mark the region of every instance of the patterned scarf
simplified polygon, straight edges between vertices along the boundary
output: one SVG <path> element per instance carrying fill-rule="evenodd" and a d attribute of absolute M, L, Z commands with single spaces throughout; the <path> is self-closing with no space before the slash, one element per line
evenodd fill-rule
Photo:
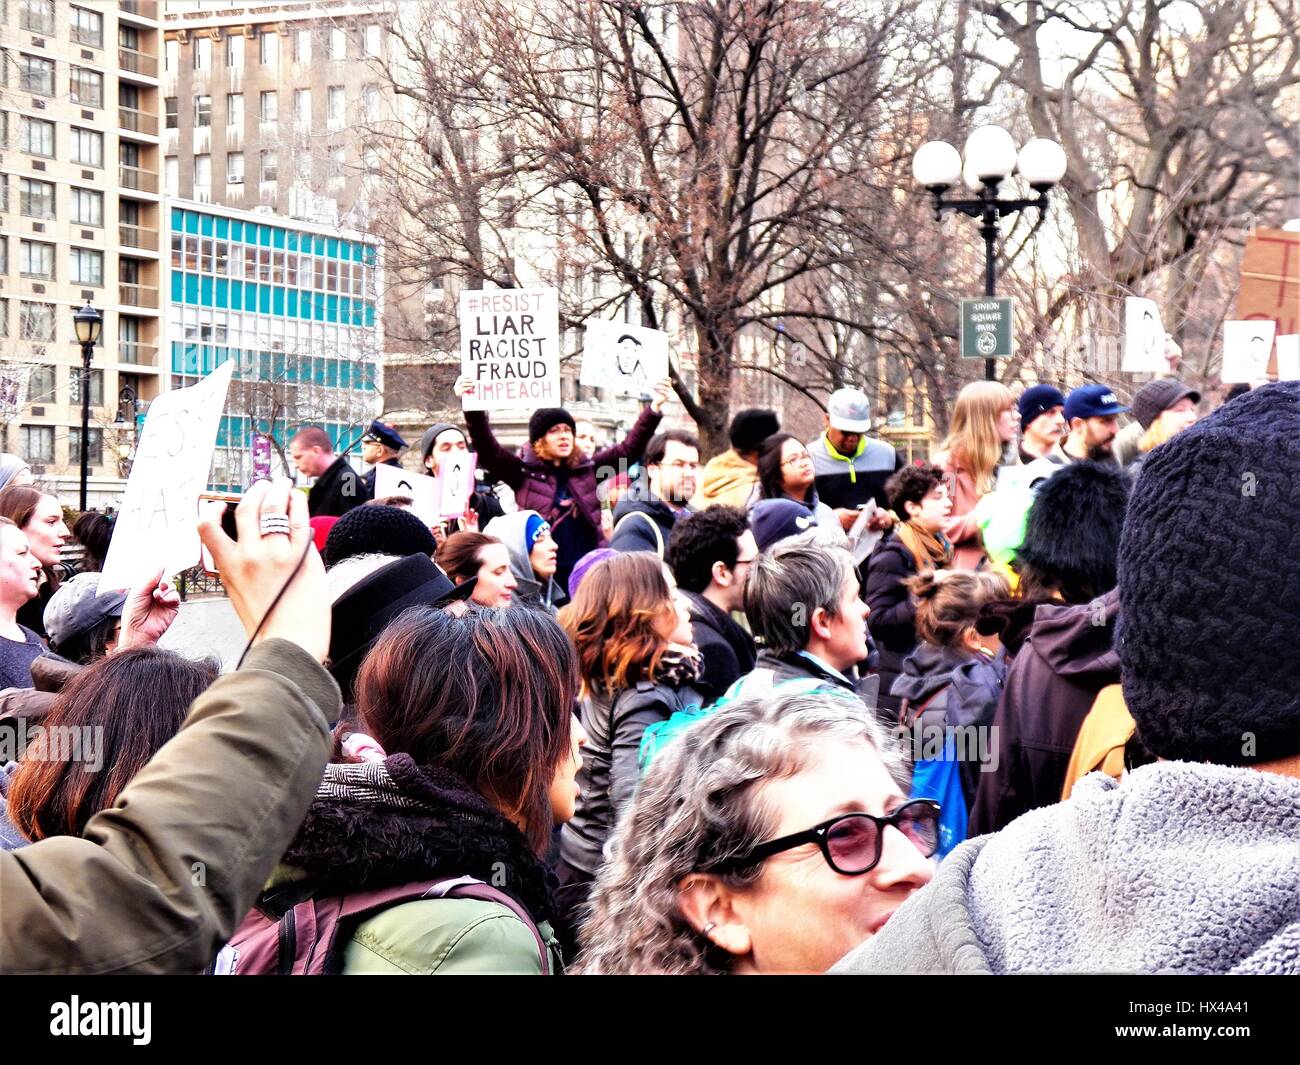
<path fill-rule="evenodd" d="M 945 568 L 953 563 L 954 551 L 952 543 L 941 533 L 933 534 L 910 521 L 896 525 L 895 534 L 913 557 L 918 574 L 934 569 Z"/>

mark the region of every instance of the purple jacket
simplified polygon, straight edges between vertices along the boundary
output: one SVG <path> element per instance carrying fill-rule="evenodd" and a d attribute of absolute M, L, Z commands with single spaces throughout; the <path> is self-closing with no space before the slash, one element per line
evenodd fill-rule
<path fill-rule="evenodd" d="M 501 446 L 492 432 L 486 411 L 467 411 L 465 418 L 478 466 L 486 472 L 490 480 L 503 482 L 512 488 L 519 510 L 533 509 L 549 520 L 554 517 L 554 501 L 557 489 L 555 467 L 538 458 L 530 444 L 523 446 L 522 455 L 516 455 Z M 571 467 L 569 487 L 580 511 L 595 531 L 600 543 L 604 545 L 596 473 L 603 467 L 611 467 L 613 475 L 625 471 L 617 466 L 621 460 L 629 465 L 638 462 L 663 417 L 647 406 L 642 411 L 622 442 L 599 451 L 592 457 L 583 457 Z"/>

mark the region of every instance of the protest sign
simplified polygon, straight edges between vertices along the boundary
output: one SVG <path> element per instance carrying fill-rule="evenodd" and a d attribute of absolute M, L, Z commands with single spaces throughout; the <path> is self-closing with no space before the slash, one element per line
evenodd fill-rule
<path fill-rule="evenodd" d="M 263 433 L 254 433 L 251 455 L 252 461 L 252 482 L 270 478 L 272 460 L 272 448 L 270 438 Z"/>
<path fill-rule="evenodd" d="M 1224 336 L 1221 380 L 1225 383 L 1252 383 L 1267 375 L 1269 367 L 1276 324 L 1271 321 L 1225 321 L 1224 326 Z"/>
<path fill-rule="evenodd" d="M 197 564 L 201 554 L 197 530 L 199 497 L 206 487 L 216 438 L 235 362 L 227 361 L 195 386 L 161 393 L 149 407 L 98 587 L 102 591 L 132 588 L 162 567 L 166 579 Z"/>
<path fill-rule="evenodd" d="M 656 383 L 668 377 L 668 335 L 662 331 L 614 321 L 593 320 L 586 323 L 580 383 L 591 387 L 608 388 L 621 395 L 639 396 L 650 393 Z"/>
<path fill-rule="evenodd" d="M 1158 306 L 1153 300 L 1137 297 L 1127 297 L 1125 301 L 1125 344 L 1121 372 L 1166 374 L 1170 366 L 1164 356 L 1166 332 L 1160 317 Z"/>
<path fill-rule="evenodd" d="M 473 488 L 476 457 L 473 452 L 452 452 L 442 458 L 437 479 L 438 485 L 439 513 L 440 517 L 461 517 L 466 511 Z"/>
<path fill-rule="evenodd" d="M 1300 334 L 1300 232 L 1262 228 L 1258 228 L 1248 238 L 1241 266 L 1241 284 L 1238 294 L 1236 316 L 1237 320 L 1270 320 L 1276 322 L 1279 335 Z"/>
<path fill-rule="evenodd" d="M 533 288 L 529 289 L 462 290 L 459 301 L 462 372 L 471 382 L 462 398 L 463 410 L 533 409 L 560 405 L 558 298 L 554 288 Z"/>
<path fill-rule="evenodd" d="M 413 510 L 428 527 L 435 525 L 439 522 L 440 486 L 434 477 L 413 473 L 402 468 L 381 463 L 375 467 L 375 498 L 380 499 L 392 496 L 410 496 L 413 500 Z"/>
<path fill-rule="evenodd" d="M 1278 380 L 1300 380 L 1300 334 L 1276 336 L 1276 351 Z"/>

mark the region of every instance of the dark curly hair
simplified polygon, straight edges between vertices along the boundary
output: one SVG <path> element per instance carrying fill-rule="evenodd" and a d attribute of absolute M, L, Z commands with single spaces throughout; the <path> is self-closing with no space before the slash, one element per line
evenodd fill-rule
<path fill-rule="evenodd" d="M 931 463 L 922 462 L 912 465 L 904 466 L 892 475 L 885 484 L 885 492 L 891 508 L 900 520 L 906 520 L 905 504 L 910 502 L 919 505 L 926 495 L 944 480 L 944 472 L 937 466 Z"/>
<path fill-rule="evenodd" d="M 738 540 L 749 529 L 746 515 L 738 508 L 721 505 L 714 505 L 680 520 L 673 527 L 667 547 L 666 559 L 680 587 L 689 592 L 701 593 L 711 584 L 713 563 L 720 562 L 729 569 L 734 568 L 739 558 Z"/>

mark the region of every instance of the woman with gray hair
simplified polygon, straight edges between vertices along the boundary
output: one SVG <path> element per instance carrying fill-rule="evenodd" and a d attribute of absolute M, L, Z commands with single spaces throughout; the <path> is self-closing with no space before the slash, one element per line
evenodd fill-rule
<path fill-rule="evenodd" d="M 741 699 L 692 725 L 652 763 L 614 837 L 611 856 L 599 875 L 581 940 L 578 971 L 594 974 L 686 974 L 820 972 L 885 925 L 901 904 L 932 878 L 939 806 L 931 800 L 909 801 L 894 777 L 899 759 L 886 746 L 869 712 L 852 696 L 831 692 Z"/>

